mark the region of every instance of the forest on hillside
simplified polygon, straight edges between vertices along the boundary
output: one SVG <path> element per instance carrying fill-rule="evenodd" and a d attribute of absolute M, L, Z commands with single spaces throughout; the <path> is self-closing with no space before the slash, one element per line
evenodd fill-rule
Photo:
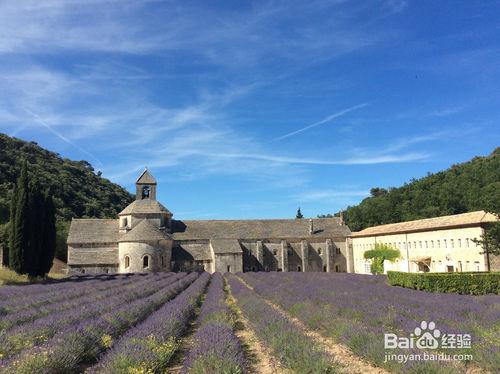
<path fill-rule="evenodd" d="M 69 222 L 73 218 L 89 217 L 104 218 L 116 217 L 119 212 L 133 200 L 132 195 L 122 187 L 102 177 L 100 172 L 96 172 L 87 161 L 73 161 L 62 157 L 58 154 L 47 150 L 41 147 L 34 142 L 28 142 L 2 134 L 0 134 L 0 242 L 5 243 L 5 237 L 6 225 L 9 220 L 10 204 L 12 189 L 21 169 L 21 160 L 25 159 L 28 163 L 30 176 L 38 180 L 43 189 L 50 189 L 54 199 L 58 224 L 58 235 L 59 247 L 57 257 L 64 259 L 61 246 L 64 244 Z"/>
<path fill-rule="evenodd" d="M 372 188 L 370 197 L 365 198 L 360 204 L 348 207 L 344 214 L 344 218 L 352 231 L 358 231 L 371 226 L 439 216 L 463 213 L 472 211 L 483 210 L 494 212 L 500 212 L 500 146 L 487 157 L 476 157 L 467 162 L 454 165 L 448 169 L 419 179 L 414 179 L 398 188 Z"/>

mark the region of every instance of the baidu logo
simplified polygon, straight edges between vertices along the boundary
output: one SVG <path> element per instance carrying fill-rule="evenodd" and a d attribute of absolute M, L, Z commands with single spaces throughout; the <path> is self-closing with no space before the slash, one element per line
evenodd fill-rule
<path fill-rule="evenodd" d="M 439 339 L 441 335 L 441 331 L 435 328 L 435 323 L 431 320 L 428 324 L 426 321 L 422 321 L 419 327 L 415 327 L 413 335 L 417 338 L 416 343 L 416 347 L 420 349 L 434 349 L 438 348 L 439 344 Z"/>
<path fill-rule="evenodd" d="M 431 321 L 422 321 L 419 326 L 416 327 L 409 337 L 402 337 L 392 333 L 384 333 L 384 349 L 396 349 L 396 348 L 411 349 L 416 348 L 424 350 L 444 349 L 455 348 L 471 348 L 471 334 L 450 334 L 442 333 L 436 326 L 435 322 Z"/>

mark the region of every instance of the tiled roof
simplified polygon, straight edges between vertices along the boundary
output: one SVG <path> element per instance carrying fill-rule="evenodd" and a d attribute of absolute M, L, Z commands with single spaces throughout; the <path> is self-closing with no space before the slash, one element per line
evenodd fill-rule
<path fill-rule="evenodd" d="M 340 218 L 319 218 L 313 220 L 314 230 L 313 234 L 309 234 L 309 219 L 281 219 L 259 220 L 200 220 L 172 221 L 172 235 L 175 240 L 216 239 L 263 239 L 274 238 L 278 239 L 293 238 L 316 238 L 345 237 L 351 234 L 349 228 L 345 225 L 340 225 Z"/>
<path fill-rule="evenodd" d="M 211 260 L 212 258 L 210 246 L 208 242 L 204 243 L 180 243 L 179 245 L 175 246 L 172 252 L 172 261 L 186 261 L 194 260 L 198 261 L 207 260 Z"/>
<path fill-rule="evenodd" d="M 256 220 L 236 220 L 172 221 L 172 238 L 179 241 L 203 239 L 207 240 L 220 239 L 241 239 L 245 240 L 280 239 L 319 239 L 337 237 L 343 238 L 352 234 L 347 226 L 340 224 L 339 218 L 322 218 L 313 220 L 314 230 L 313 234 L 309 234 L 309 219 Z M 73 219 L 69 231 L 68 244 L 101 243 L 116 243 L 120 239 L 118 219 Z M 125 235 L 132 234 L 133 229 Z"/>
<path fill-rule="evenodd" d="M 118 247 L 93 247 L 91 248 L 77 248 L 68 251 L 68 265 L 109 265 L 118 264 Z"/>
<path fill-rule="evenodd" d="M 136 184 L 155 184 L 157 183 L 155 179 L 150 173 L 147 168 L 143 171 L 143 172 L 139 177 L 136 182 Z"/>
<path fill-rule="evenodd" d="M 158 229 L 155 224 L 146 219 L 144 219 L 140 222 L 131 230 L 120 237 L 119 242 L 143 242 L 159 240 L 171 239 L 168 233 L 163 230 Z"/>
<path fill-rule="evenodd" d="M 119 213 L 119 215 L 139 214 L 156 213 L 165 213 L 172 214 L 169 210 L 156 200 L 150 199 L 143 199 L 141 200 L 136 200 L 127 206 L 124 210 Z"/>
<path fill-rule="evenodd" d="M 242 253 L 242 249 L 237 239 L 211 239 L 210 244 L 215 254 L 236 253 Z"/>
<path fill-rule="evenodd" d="M 467 213 L 417 220 L 376 226 L 352 233 L 352 237 L 361 237 L 409 232 L 427 231 L 432 230 L 468 226 L 479 225 L 497 220 L 496 216 L 490 213 L 486 213 L 485 211 L 477 211 Z"/>
<path fill-rule="evenodd" d="M 67 242 L 69 244 L 101 243 L 118 243 L 119 235 L 118 227 L 119 223 L 118 219 L 73 219 L 70 226 Z"/>

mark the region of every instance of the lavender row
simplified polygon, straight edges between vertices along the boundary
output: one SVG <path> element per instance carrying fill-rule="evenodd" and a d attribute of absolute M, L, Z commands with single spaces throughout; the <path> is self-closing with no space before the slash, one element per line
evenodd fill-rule
<path fill-rule="evenodd" d="M 384 361 L 384 350 L 383 337 L 385 332 L 392 332 L 402 336 L 408 336 L 423 321 L 434 321 L 440 331 L 450 334 L 471 334 L 473 338 L 472 348 L 461 351 L 453 350 L 456 354 L 460 353 L 473 354 L 475 364 L 488 370 L 497 369 L 500 361 L 499 346 L 491 336 L 499 334 L 500 306 L 500 297 L 496 295 L 477 296 L 429 293 L 390 286 L 385 283 L 385 277 L 351 274 L 299 273 L 248 273 L 241 276 L 245 281 L 252 285 L 258 294 L 276 303 L 314 329 L 348 346 L 357 354 L 380 366 L 399 372 L 458 372 L 466 369 L 455 364 L 412 361 L 405 364 Z M 395 353 L 422 353 L 418 351 L 403 350 Z"/>
<path fill-rule="evenodd" d="M 215 273 L 212 277 L 198 320 L 198 329 L 193 338 L 194 345 L 187 355 L 183 371 L 184 374 L 222 373 L 229 374 L 239 374 L 245 372 L 245 361 L 242 348 L 240 342 L 233 332 L 234 324 L 234 319 L 231 311 L 228 307 L 226 301 L 226 295 L 224 291 L 224 281 L 223 276 L 219 273 Z"/>
<path fill-rule="evenodd" d="M 207 273 L 203 273 L 196 281 L 181 294 L 154 313 L 141 324 L 129 330 L 103 358 L 96 366 L 88 370 L 88 373 L 118 374 L 139 373 L 155 373 L 164 372 L 169 362 L 177 350 L 179 338 L 185 331 L 210 277 Z"/>
<path fill-rule="evenodd" d="M 74 279 L 69 281 L 59 282 L 47 285 L 41 284 L 26 286 L 12 286 L 6 293 L 5 291 L 0 294 L 0 315 L 5 315 L 11 313 L 18 312 L 25 309 L 31 308 L 66 300 L 74 299 L 87 294 L 95 289 L 104 289 L 115 286 L 123 282 L 128 279 L 138 279 L 143 276 L 135 275 L 131 275 L 125 276 L 122 275 L 118 276 L 101 276 L 92 278 Z"/>
<path fill-rule="evenodd" d="M 298 373 L 332 373 L 341 372 L 341 368 L 333 360 L 319 345 L 279 312 L 268 304 L 259 296 L 240 281 L 236 276 L 229 274 L 227 278 L 232 294 L 235 298 L 238 306 L 246 317 L 254 332 L 271 350 L 273 354 L 285 368 Z"/>
<path fill-rule="evenodd" d="M 50 339 L 59 331 L 88 318 L 108 312 L 126 303 L 152 295 L 160 289 L 173 283 L 185 276 L 185 273 L 180 273 L 173 276 L 170 274 L 163 274 L 153 277 L 146 278 L 135 284 L 129 289 L 121 290 L 117 293 L 114 289 L 114 296 L 105 299 L 97 300 L 93 303 L 83 305 L 35 320 L 31 323 L 23 324 L 16 327 L 11 330 L 0 335 L 0 357 L 7 358 L 20 352 L 25 349 L 42 344 Z"/>
<path fill-rule="evenodd" d="M 197 273 L 192 273 L 187 276 L 168 286 L 160 289 L 155 293 L 149 296 L 120 306 L 103 314 L 94 316 L 77 324 L 68 327 L 60 331 L 51 339 L 43 345 L 26 350 L 20 355 L 12 358 L 0 366 L 0 373 L 38 373 L 42 374 L 57 373 L 70 373 L 82 371 L 83 367 L 94 362 L 101 353 L 110 348 L 115 340 L 133 326 L 141 322 L 157 309 L 180 293 L 199 277 Z"/>
<path fill-rule="evenodd" d="M 0 331 L 5 331 L 14 326 L 18 326 L 24 323 L 29 322 L 48 315 L 64 311 L 76 307 L 82 307 L 88 303 L 92 303 L 116 293 L 116 288 L 127 289 L 148 281 L 147 278 L 135 278 L 131 277 L 125 280 L 109 282 L 96 288 L 93 284 L 82 284 L 80 292 L 68 294 L 62 290 L 61 293 L 67 296 L 63 299 L 56 301 L 43 303 L 42 305 L 14 309 L 9 313 L 2 317 L 0 321 Z"/>

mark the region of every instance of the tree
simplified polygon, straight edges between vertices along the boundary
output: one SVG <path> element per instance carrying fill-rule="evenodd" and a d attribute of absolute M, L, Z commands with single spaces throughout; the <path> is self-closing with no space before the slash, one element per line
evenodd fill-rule
<path fill-rule="evenodd" d="M 9 266 L 18 273 L 27 274 L 31 277 L 44 276 L 48 273 L 52 265 L 55 252 L 56 240 L 55 208 L 53 200 L 49 192 L 42 192 L 41 185 L 35 177 L 30 184 L 27 167 L 27 162 L 24 160 L 21 173 L 14 188 L 11 209 L 10 233 Z"/>
<path fill-rule="evenodd" d="M 43 230 L 41 236 L 41 246 L 40 257 L 38 267 L 38 275 L 41 276 L 48 274 L 52 266 L 56 250 L 56 223 L 55 214 L 56 212 L 54 203 L 51 195 L 49 191 L 47 191 L 42 195 L 44 209 L 41 215 L 43 218 Z"/>
<path fill-rule="evenodd" d="M 425 176 L 419 179 L 412 179 L 401 187 L 387 189 L 378 187 L 370 189 L 370 196 L 366 198 L 357 206 L 348 206 L 345 217 L 346 223 L 352 231 L 358 231 L 371 226 L 463 213 L 482 210 L 490 212 L 500 212 L 500 146 L 487 157 L 477 157 L 468 162 L 455 165 L 446 170 Z M 498 236 L 499 228 L 491 227 L 488 234 L 488 248 L 494 251 L 494 238 Z"/>
<path fill-rule="evenodd" d="M 296 219 L 302 219 L 304 217 L 301 211 L 300 207 L 299 207 L 296 214 Z"/>
<path fill-rule="evenodd" d="M 384 271 L 384 259 L 392 262 L 401 256 L 399 249 L 393 249 L 392 246 L 380 243 L 376 243 L 373 250 L 368 250 L 364 252 L 364 258 L 372 260 L 370 269 L 373 274 L 382 274 Z"/>
<path fill-rule="evenodd" d="M 500 256 L 500 212 L 494 212 L 499 221 L 489 224 L 485 229 L 483 234 L 480 239 L 473 239 L 474 242 L 486 250 L 482 253 L 488 252 L 488 253 L 493 255 Z"/>
<path fill-rule="evenodd" d="M 27 163 L 25 159 L 22 164 L 21 173 L 17 181 L 12 194 L 11 213 L 10 212 L 11 222 L 10 227 L 11 231 L 10 236 L 9 261 L 9 267 L 20 274 L 26 273 L 26 254 L 25 252 L 29 244 L 29 223 L 27 219 L 29 212 L 29 189 L 27 169 Z"/>

